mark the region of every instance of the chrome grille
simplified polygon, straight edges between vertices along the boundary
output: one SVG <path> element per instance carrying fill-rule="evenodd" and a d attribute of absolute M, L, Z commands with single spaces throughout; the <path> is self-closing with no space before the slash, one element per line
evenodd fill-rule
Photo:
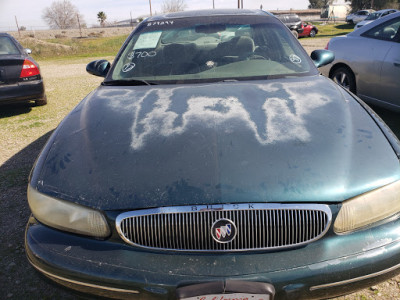
<path fill-rule="evenodd" d="M 170 207 L 127 212 L 119 215 L 116 220 L 116 227 L 122 239 L 132 245 L 154 249 L 192 251 L 234 251 L 280 249 L 299 246 L 316 240 L 322 237 L 329 228 L 332 216 L 328 205 L 301 204 L 233 204 L 235 205 L 191 206 Z M 228 243 L 220 243 L 213 239 L 211 232 L 211 228 L 218 219 L 229 219 L 235 224 L 237 233 L 234 239 Z"/>

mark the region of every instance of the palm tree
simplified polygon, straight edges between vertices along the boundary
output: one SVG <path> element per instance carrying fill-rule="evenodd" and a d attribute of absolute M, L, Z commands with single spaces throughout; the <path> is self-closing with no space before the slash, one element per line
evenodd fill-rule
<path fill-rule="evenodd" d="M 104 27 L 105 23 L 105 21 L 107 18 L 106 14 L 102 11 L 100 11 L 97 15 L 98 20 L 101 26 Z"/>

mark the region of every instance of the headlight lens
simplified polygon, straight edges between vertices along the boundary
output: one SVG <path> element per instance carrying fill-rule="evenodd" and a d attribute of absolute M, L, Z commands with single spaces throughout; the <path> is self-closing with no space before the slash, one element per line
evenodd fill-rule
<path fill-rule="evenodd" d="M 79 205 L 51 197 L 44 194 L 40 193 L 28 184 L 28 202 L 33 214 L 37 220 L 44 224 L 61 230 L 94 237 L 99 238 L 104 238 L 110 236 L 110 230 L 103 214 L 98 211 Z"/>
<path fill-rule="evenodd" d="M 348 200 L 344 202 L 339 212 L 334 224 L 334 231 L 339 234 L 343 234 L 358 230 L 384 220 L 396 215 L 400 213 L 400 180 L 393 183 Z"/>

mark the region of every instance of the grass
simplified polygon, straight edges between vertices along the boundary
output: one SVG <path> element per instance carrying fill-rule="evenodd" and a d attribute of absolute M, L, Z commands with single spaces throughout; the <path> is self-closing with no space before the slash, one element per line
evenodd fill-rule
<path fill-rule="evenodd" d="M 354 25 L 349 24 L 345 23 L 335 24 L 327 24 L 319 23 L 321 24 L 314 23 L 315 27 L 316 25 L 319 31 L 317 35 L 316 34 L 316 38 L 321 38 L 332 37 L 336 36 L 345 35 L 350 32 L 354 31 Z"/>
<path fill-rule="evenodd" d="M 0 125 L 2 137 L 2 143 L 0 143 L 0 182 L 7 179 L 6 186 L 12 186 L 19 182 L 13 172 L 8 173 L 3 177 L 2 171 L 8 171 L 8 168 L 14 168 L 14 163 L 21 160 L 25 161 L 25 157 L 33 156 L 37 155 L 38 151 L 31 151 L 32 144 L 41 137 L 45 136 L 55 128 L 60 122 L 86 95 L 100 84 L 102 78 L 89 75 L 85 69 L 85 65 L 96 58 L 63 58 L 59 57 L 53 60 L 38 60 L 44 78 L 48 104 L 44 106 L 37 107 L 30 104 L 25 103 L 6 106 L 0 110 Z M 43 145 L 41 144 L 36 146 L 40 149 Z M 110 60 L 113 57 L 104 57 Z"/>
<path fill-rule="evenodd" d="M 128 36 L 127 34 L 122 36 L 109 37 L 95 38 L 84 38 L 86 39 L 73 38 L 55 39 L 47 40 L 47 42 L 51 42 L 55 43 L 69 46 L 75 49 L 76 53 L 78 57 L 94 56 L 115 55 L 121 47 L 121 46 Z"/>
<path fill-rule="evenodd" d="M 91 38 L 57 38 L 45 40 L 40 43 L 34 40 L 30 40 L 30 39 L 22 41 L 24 47 L 29 48 L 33 51 L 32 55 L 35 59 L 42 60 L 52 60 L 56 58 L 61 58 L 65 59 L 72 58 L 98 57 L 109 56 L 115 56 L 126 39 L 129 35 L 122 35 L 122 36 Z"/>

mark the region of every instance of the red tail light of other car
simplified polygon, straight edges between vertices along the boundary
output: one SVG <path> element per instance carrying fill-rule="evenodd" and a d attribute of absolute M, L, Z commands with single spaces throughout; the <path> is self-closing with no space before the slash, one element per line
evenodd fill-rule
<path fill-rule="evenodd" d="M 35 76 L 40 74 L 40 72 L 37 66 L 31 61 L 27 59 L 24 60 L 23 66 L 21 71 L 20 78 L 23 78 Z"/>

